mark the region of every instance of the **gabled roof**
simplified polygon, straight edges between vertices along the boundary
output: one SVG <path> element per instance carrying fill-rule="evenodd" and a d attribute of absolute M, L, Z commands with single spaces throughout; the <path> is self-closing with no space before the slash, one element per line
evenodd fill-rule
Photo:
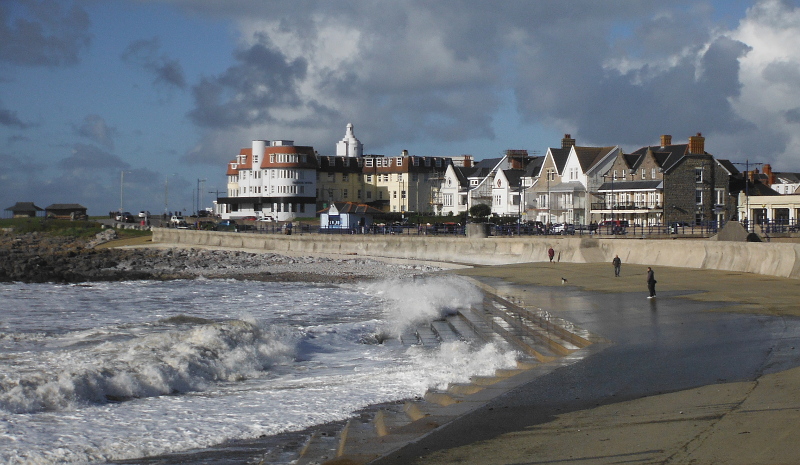
<path fill-rule="evenodd" d="M 37 206 L 32 202 L 18 202 L 13 206 L 9 207 L 5 209 L 6 211 L 17 212 L 28 212 L 43 211 L 43 209 Z"/>
<path fill-rule="evenodd" d="M 556 169 L 559 174 L 562 174 L 570 153 L 570 149 L 560 149 L 550 148 L 550 152 L 551 152 Z"/>
<path fill-rule="evenodd" d="M 793 184 L 800 183 L 800 173 L 782 172 L 773 172 L 776 179 L 780 180 L 780 183 L 787 184 Z"/>
<path fill-rule="evenodd" d="M 574 146 L 578 161 L 581 167 L 582 172 L 585 173 L 593 166 L 601 160 L 611 151 L 616 147 L 584 147 Z"/>
<path fill-rule="evenodd" d="M 359 204 L 352 202 L 334 202 L 332 206 L 335 206 L 339 213 L 340 214 L 378 214 L 383 213 L 382 211 L 369 206 L 365 204 Z M 327 213 L 331 207 L 321 210 L 316 213 Z"/>
<path fill-rule="evenodd" d="M 508 181 L 510 186 L 514 188 L 519 187 L 521 178 L 525 175 L 525 170 L 519 169 L 508 169 L 506 170 L 502 170 L 504 175 Z"/>
<path fill-rule="evenodd" d="M 544 163 L 545 157 L 541 156 L 531 157 L 530 161 L 525 167 L 524 172 L 525 172 L 524 176 L 529 177 L 536 177 L 540 175 L 542 167 Z"/>
<path fill-rule="evenodd" d="M 672 167 L 674 165 L 684 156 L 688 153 L 688 144 L 676 144 L 678 145 L 658 146 L 648 146 L 640 148 L 630 154 L 643 156 L 648 150 L 652 151 L 654 158 L 661 168 L 665 171 Z"/>
<path fill-rule="evenodd" d="M 717 159 L 718 164 L 719 164 L 726 170 L 727 170 L 730 176 L 737 176 L 741 173 L 739 171 L 733 164 L 730 160 L 724 159 Z"/>
<path fill-rule="evenodd" d="M 467 176 L 471 177 L 485 177 L 489 175 L 500 162 L 503 158 L 493 158 L 489 159 L 485 159 L 480 161 L 473 166 L 474 170 L 475 171 Z"/>

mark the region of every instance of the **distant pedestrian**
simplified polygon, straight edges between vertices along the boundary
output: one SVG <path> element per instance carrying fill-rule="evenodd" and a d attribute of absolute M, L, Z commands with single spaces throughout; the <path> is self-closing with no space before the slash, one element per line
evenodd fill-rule
<path fill-rule="evenodd" d="M 617 254 L 614 259 L 612 261 L 614 268 L 615 277 L 619 277 L 620 276 L 621 264 L 621 260 Z"/>
<path fill-rule="evenodd" d="M 657 282 L 654 277 L 654 273 L 650 266 L 647 269 L 647 284 L 649 292 L 648 300 L 656 297 L 655 286 Z"/>
<path fill-rule="evenodd" d="M 555 253 L 554 249 L 551 246 L 548 251 L 548 252 L 549 261 L 552 263 L 554 259 Z"/>

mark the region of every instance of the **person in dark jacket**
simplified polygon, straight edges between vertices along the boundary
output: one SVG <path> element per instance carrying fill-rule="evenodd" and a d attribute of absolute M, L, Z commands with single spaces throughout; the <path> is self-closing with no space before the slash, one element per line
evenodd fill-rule
<path fill-rule="evenodd" d="M 649 292 L 649 299 L 655 298 L 656 296 L 655 286 L 657 282 L 654 277 L 654 273 L 650 266 L 647 269 L 647 284 Z"/>
<path fill-rule="evenodd" d="M 548 251 L 548 254 L 549 260 L 552 264 L 555 254 L 555 252 L 553 248 L 551 246 Z"/>
<path fill-rule="evenodd" d="M 617 254 L 614 259 L 613 258 L 612 263 L 614 267 L 615 277 L 619 277 L 620 276 L 621 266 L 621 260 Z"/>

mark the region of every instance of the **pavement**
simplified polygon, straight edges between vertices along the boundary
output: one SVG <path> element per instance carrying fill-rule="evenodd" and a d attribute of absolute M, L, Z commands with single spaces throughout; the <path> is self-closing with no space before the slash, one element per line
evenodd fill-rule
<path fill-rule="evenodd" d="M 532 263 L 515 265 L 470 268 L 451 272 L 470 276 L 530 305 L 541 307 L 609 341 L 587 348 L 587 356 L 575 363 L 559 367 L 381 459 L 374 464 L 616 464 L 620 463 L 697 464 L 800 464 L 800 351 L 800 281 L 743 273 L 653 266 L 657 281 L 657 299 L 646 299 L 645 266 L 623 264 L 621 277 L 615 278 L 611 264 Z"/>

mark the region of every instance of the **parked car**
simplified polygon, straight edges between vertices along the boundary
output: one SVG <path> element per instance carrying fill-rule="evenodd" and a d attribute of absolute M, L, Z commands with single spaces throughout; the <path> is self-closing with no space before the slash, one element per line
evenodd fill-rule
<path fill-rule="evenodd" d="M 242 218 L 241 219 L 241 220 L 246 221 L 255 221 L 258 219 L 254 216 L 247 216 Z"/>
<path fill-rule="evenodd" d="M 551 232 L 555 234 L 570 235 L 575 234 L 575 229 L 574 225 L 570 224 L 562 223 L 552 225 Z"/>
<path fill-rule="evenodd" d="M 182 223 L 186 223 L 185 219 L 183 216 L 177 215 L 173 215 L 170 219 L 170 225 L 175 226 Z"/>
<path fill-rule="evenodd" d="M 115 219 L 117 221 L 126 222 L 126 218 L 128 217 L 132 218 L 132 214 L 129 212 L 121 212 L 116 214 Z"/>
<path fill-rule="evenodd" d="M 261 222 L 271 222 L 275 221 L 273 217 L 271 216 L 262 216 L 256 221 Z"/>
<path fill-rule="evenodd" d="M 237 222 L 234 220 L 222 220 L 217 224 L 216 229 L 219 231 L 234 231 L 236 230 Z"/>
<path fill-rule="evenodd" d="M 138 215 L 140 219 L 145 219 L 151 216 L 149 211 L 140 211 Z"/>

